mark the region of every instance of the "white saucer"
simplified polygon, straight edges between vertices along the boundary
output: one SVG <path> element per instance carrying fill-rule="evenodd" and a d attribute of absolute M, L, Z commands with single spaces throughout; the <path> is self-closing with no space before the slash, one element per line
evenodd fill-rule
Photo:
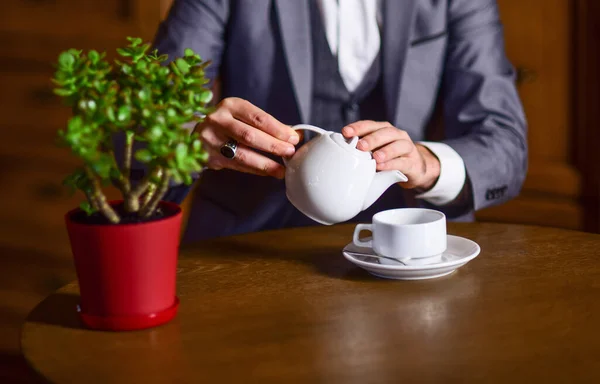
<path fill-rule="evenodd" d="M 447 250 L 443 253 L 441 262 L 425 265 L 414 265 L 410 266 L 400 265 L 385 265 L 379 264 L 379 259 L 362 256 L 352 252 L 376 255 L 371 248 L 358 247 L 351 243 L 344 247 L 343 252 L 344 257 L 351 262 L 378 277 L 390 279 L 407 280 L 413 280 L 430 279 L 444 276 L 450 274 L 470 261 L 479 255 L 480 249 L 478 244 L 468 239 L 451 235 L 447 235 Z"/>

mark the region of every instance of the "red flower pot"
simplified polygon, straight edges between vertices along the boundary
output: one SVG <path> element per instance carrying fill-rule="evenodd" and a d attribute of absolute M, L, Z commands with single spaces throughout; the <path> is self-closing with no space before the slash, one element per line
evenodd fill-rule
<path fill-rule="evenodd" d="M 173 203 L 161 202 L 161 207 L 167 214 L 163 218 L 142 223 L 109 225 L 84 223 L 74 219 L 80 210 L 76 209 L 67 213 L 65 218 L 80 290 L 80 304 L 78 309 L 81 319 L 86 326 L 93 329 L 120 331 L 140 329 L 152 327 L 169 322 L 176 314 L 179 302 L 176 296 L 176 271 L 179 246 L 182 214 L 179 206 Z M 121 202 L 111 202 L 112 207 Z"/>

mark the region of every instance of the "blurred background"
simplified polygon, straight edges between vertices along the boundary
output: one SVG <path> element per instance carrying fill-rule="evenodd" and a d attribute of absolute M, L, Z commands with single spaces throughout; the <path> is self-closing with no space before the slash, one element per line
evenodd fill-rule
<path fill-rule="evenodd" d="M 54 146 L 55 133 L 68 120 L 69 112 L 53 94 L 50 80 L 58 53 L 69 48 L 105 50 L 112 56 L 116 47 L 123 45 L 126 36 L 139 36 L 150 42 L 159 23 L 167 12 L 172 0 L 2 0 L 0 7 L 0 160 L 0 382 L 30 382 L 31 378 L 19 352 L 19 328 L 29 311 L 50 292 L 75 279 L 63 214 L 79 204 L 80 196 L 70 197 L 61 186 L 61 179 L 77 164 L 67 151 Z M 600 65 L 597 42 L 599 36 L 600 4 L 597 0 L 498 0 L 504 27 L 508 54 L 518 71 L 518 85 L 529 123 L 530 166 L 524 189 L 520 197 L 504 205 L 480 212 L 479 220 L 521 223 L 600 232 L 600 164 L 598 157 L 600 138 L 600 82 L 596 72 Z"/>

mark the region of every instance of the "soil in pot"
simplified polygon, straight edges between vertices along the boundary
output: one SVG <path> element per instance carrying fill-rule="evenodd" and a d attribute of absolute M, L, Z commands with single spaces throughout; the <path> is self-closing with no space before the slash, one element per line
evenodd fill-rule
<path fill-rule="evenodd" d="M 172 206 L 159 206 L 150 217 L 146 218 L 139 217 L 137 213 L 130 213 L 125 211 L 123 202 L 118 204 L 111 204 L 113 208 L 117 213 L 121 219 L 120 224 L 135 224 L 144 223 L 167 218 L 176 214 L 178 210 Z M 82 211 L 78 211 L 71 216 L 72 220 L 79 223 L 91 225 L 117 225 L 112 223 L 100 212 L 96 212 L 90 215 Z"/>

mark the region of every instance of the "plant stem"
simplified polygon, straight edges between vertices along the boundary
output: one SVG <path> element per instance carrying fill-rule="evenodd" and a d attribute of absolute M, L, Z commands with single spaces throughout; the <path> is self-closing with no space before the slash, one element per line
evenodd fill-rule
<path fill-rule="evenodd" d="M 129 179 L 127 179 L 127 191 L 123 193 L 124 199 L 124 203 L 125 211 L 130 213 L 139 211 L 139 197 L 140 196 L 135 193 L 136 192 L 131 190 L 131 185 L 129 181 Z"/>
<path fill-rule="evenodd" d="M 123 173 L 124 177 L 128 180 L 130 179 L 131 167 L 134 138 L 134 133 L 127 131 L 126 134 L 126 139 L 124 151 Z"/>
<path fill-rule="evenodd" d="M 148 186 L 143 198 L 142 206 L 141 210 L 145 210 L 148 205 L 152 199 L 153 196 L 157 189 L 157 187 L 156 183 L 153 183 L 149 182 Z M 152 173 L 152 177 L 155 178 L 161 179 L 163 174 L 163 170 L 159 167 L 153 172 Z M 151 179 L 152 178 L 148 178 L 148 182 Z"/>
<path fill-rule="evenodd" d="M 99 182 L 95 175 L 87 165 L 85 169 L 93 188 L 92 196 L 102 214 L 111 222 L 115 224 L 119 223 L 120 219 L 118 215 L 114 210 L 108 203 L 104 194 L 103 193 Z"/>
<path fill-rule="evenodd" d="M 143 198 L 142 207 L 143 208 L 147 206 L 150 202 L 152 198 L 152 197 L 155 192 L 157 188 L 157 185 L 152 183 L 152 184 L 149 185 L 147 190 Z"/>
<path fill-rule="evenodd" d="M 135 196 L 138 198 L 150 187 L 151 183 L 151 179 L 153 176 L 160 177 L 161 175 L 161 169 L 159 168 L 153 172 L 149 172 L 139 183 L 131 192 L 131 195 Z"/>
<path fill-rule="evenodd" d="M 130 184 L 131 170 L 132 156 L 134 140 L 134 132 L 128 131 L 125 133 L 126 137 L 124 150 L 124 154 L 123 167 L 122 174 L 125 179 L 127 188 L 124 192 L 125 210 L 130 213 L 134 212 L 138 212 L 140 208 L 139 200 L 140 194 L 131 191 L 131 182 Z"/>
<path fill-rule="evenodd" d="M 125 197 L 129 194 L 130 190 L 130 185 L 129 180 L 125 178 L 123 174 L 119 172 L 117 177 L 114 180 L 114 181 L 116 185 L 121 191 L 124 197 Z"/>
<path fill-rule="evenodd" d="M 123 197 L 125 209 L 128 212 L 137 212 L 139 209 L 139 204 L 138 199 L 131 191 L 131 185 L 129 179 L 124 176 L 118 169 L 118 167 L 115 167 L 117 174 L 116 178 L 112 178 L 115 185 L 121 192 Z"/>
<path fill-rule="evenodd" d="M 99 206 L 97 201 L 93 194 L 89 192 L 85 192 L 87 199 L 92 207 L 95 211 L 99 211 Z"/>
<path fill-rule="evenodd" d="M 129 193 L 125 195 L 125 200 L 124 198 L 125 204 L 125 208 L 126 212 L 132 213 L 134 212 L 138 212 L 140 208 L 139 199 L 138 197 L 131 193 Z"/>
<path fill-rule="evenodd" d="M 141 212 L 141 216 L 145 218 L 150 217 L 167 191 L 168 190 L 170 177 L 168 170 L 163 170 L 163 172 L 160 183 L 157 189 L 148 200 L 148 204 L 144 206 Z"/>

